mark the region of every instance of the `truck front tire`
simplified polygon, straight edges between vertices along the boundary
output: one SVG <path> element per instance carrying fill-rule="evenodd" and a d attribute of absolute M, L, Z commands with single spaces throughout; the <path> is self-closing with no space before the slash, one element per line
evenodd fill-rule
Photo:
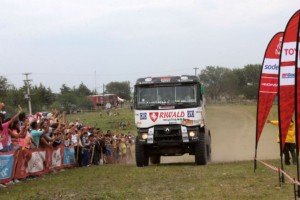
<path fill-rule="evenodd" d="M 139 167 L 148 166 L 149 164 L 149 155 L 147 153 L 145 146 L 139 143 L 138 139 L 136 139 L 135 146 L 135 151 L 136 163 L 137 167 Z"/>
<path fill-rule="evenodd" d="M 207 155 L 207 148 L 205 134 L 204 132 L 200 132 L 199 136 L 199 140 L 195 145 L 195 161 L 196 165 L 206 165 L 208 160 Z"/>

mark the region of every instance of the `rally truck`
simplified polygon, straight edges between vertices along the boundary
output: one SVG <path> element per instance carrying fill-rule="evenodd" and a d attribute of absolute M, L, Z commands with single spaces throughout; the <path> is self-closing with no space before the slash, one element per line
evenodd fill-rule
<path fill-rule="evenodd" d="M 185 154 L 195 155 L 195 161 L 196 165 L 206 165 L 211 157 L 211 137 L 210 130 L 206 127 L 204 119 L 204 108 L 205 108 L 201 91 L 201 84 L 198 76 L 186 75 L 180 76 L 149 77 L 137 79 L 134 89 L 134 105 L 135 125 L 137 129 L 137 135 L 135 143 L 135 150 L 136 164 L 138 167 L 149 166 L 149 161 L 153 164 L 159 164 L 162 156 L 179 156 Z"/>

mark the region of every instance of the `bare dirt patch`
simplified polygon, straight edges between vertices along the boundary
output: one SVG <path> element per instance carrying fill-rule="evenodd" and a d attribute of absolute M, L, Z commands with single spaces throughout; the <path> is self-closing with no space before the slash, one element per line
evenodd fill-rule
<path fill-rule="evenodd" d="M 256 106 L 227 106 L 222 105 L 218 106 L 208 106 L 206 114 L 206 121 L 207 127 L 211 130 L 212 140 L 212 162 L 229 162 L 247 160 L 253 160 L 254 156 L 255 142 L 256 116 Z M 260 139 L 258 147 L 258 159 L 275 159 L 279 158 L 279 146 L 276 142 L 276 138 L 278 131 L 278 129 L 272 125 L 266 124 Z M 183 162 L 194 162 L 194 156 L 184 155 L 185 156 L 162 157 L 162 163 Z"/>

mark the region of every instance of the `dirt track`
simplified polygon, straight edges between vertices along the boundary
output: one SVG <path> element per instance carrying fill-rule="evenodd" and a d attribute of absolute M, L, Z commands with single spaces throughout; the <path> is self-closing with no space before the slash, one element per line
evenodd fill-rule
<path fill-rule="evenodd" d="M 228 162 L 246 160 L 253 160 L 254 156 L 255 142 L 255 128 L 256 121 L 255 110 L 255 106 L 210 106 L 207 108 L 206 119 L 206 125 L 210 128 L 212 137 L 212 162 Z M 258 159 L 274 159 L 279 158 L 279 146 L 276 142 L 277 128 L 271 125 L 266 124 L 259 142 L 258 149 Z M 194 156 L 185 155 L 178 157 L 162 157 L 162 163 L 183 162 L 194 162 Z"/>

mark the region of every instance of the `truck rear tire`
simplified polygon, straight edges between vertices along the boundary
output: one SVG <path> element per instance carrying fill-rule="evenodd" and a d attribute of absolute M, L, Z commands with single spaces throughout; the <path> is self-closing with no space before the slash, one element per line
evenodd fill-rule
<path fill-rule="evenodd" d="M 210 134 L 207 134 L 207 138 L 208 136 L 206 146 L 207 147 L 206 152 L 207 150 L 207 161 L 210 162 L 211 160 L 211 138 L 210 131 L 207 132 Z"/>
<path fill-rule="evenodd" d="M 161 156 L 160 155 L 156 155 L 154 156 L 150 156 L 150 160 L 151 164 L 160 164 Z"/>
<path fill-rule="evenodd" d="M 146 149 L 144 145 L 140 144 L 138 140 L 136 140 L 135 145 L 135 151 L 136 163 L 137 167 L 139 167 L 148 166 L 149 164 L 149 157 L 147 153 Z"/>
<path fill-rule="evenodd" d="M 205 133 L 201 132 L 200 131 L 199 140 L 195 145 L 195 161 L 196 165 L 206 165 L 208 160 L 207 155 L 207 153 Z"/>

